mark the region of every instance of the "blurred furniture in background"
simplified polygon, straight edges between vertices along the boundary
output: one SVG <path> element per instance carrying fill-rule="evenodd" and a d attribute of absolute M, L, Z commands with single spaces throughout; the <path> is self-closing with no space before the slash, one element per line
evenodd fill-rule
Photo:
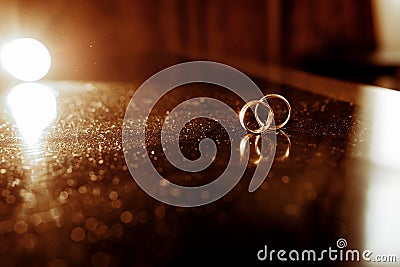
<path fill-rule="evenodd" d="M 20 0 L 14 1 L 6 0 L 1 3 L 0 13 L 4 22 L 0 27 L 0 43 L 14 36 L 30 36 L 43 41 L 52 50 L 53 66 L 50 78 L 97 80 L 143 80 L 164 67 L 186 60 L 218 60 L 246 70 L 247 65 L 271 64 L 287 66 L 341 79 L 366 83 L 377 83 L 382 76 L 396 77 L 399 56 L 394 58 L 393 47 L 399 47 L 397 41 L 393 41 L 395 26 L 389 29 L 386 25 L 397 25 L 393 20 L 397 13 L 389 17 L 388 10 L 398 10 L 398 0 L 384 1 L 343 0 L 329 1 L 301 0 L 267 0 L 235 1 L 221 0 L 217 1 L 183 0 L 128 1 L 124 0 L 108 1 L 72 1 L 58 0 L 50 2 Z"/>
<path fill-rule="evenodd" d="M 370 61 L 375 65 L 384 69 L 388 69 L 390 71 L 377 78 L 376 83 L 382 86 L 391 88 L 400 89 L 400 31 L 398 25 L 400 25 L 400 16 L 398 15 L 400 11 L 400 0 L 391 0 L 383 1 L 375 0 L 373 1 L 375 24 L 375 31 L 377 39 L 377 44 L 378 46 L 376 52 L 370 57 Z"/>
<path fill-rule="evenodd" d="M 179 18 L 178 14 L 174 14 L 169 21 L 176 19 L 184 26 L 178 39 L 171 35 L 170 43 L 176 43 L 173 47 L 178 53 L 203 54 L 210 56 L 220 56 L 242 58 L 246 60 L 254 60 L 260 62 L 278 63 L 293 66 L 301 63 L 306 57 L 317 56 L 324 57 L 335 54 L 368 53 L 374 50 L 375 46 L 370 1 L 318 1 L 302 0 L 298 1 L 286 0 L 282 1 L 270 0 L 268 1 L 255 1 L 245 2 L 241 1 L 233 3 L 229 1 L 195 1 L 185 2 L 177 1 L 181 6 L 180 14 L 188 14 L 183 18 Z"/>

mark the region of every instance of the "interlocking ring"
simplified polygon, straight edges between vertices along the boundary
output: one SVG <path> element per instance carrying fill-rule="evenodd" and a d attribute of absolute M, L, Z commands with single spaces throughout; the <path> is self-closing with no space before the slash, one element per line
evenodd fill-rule
<path fill-rule="evenodd" d="M 259 134 L 265 131 L 269 130 L 273 131 L 278 130 L 285 126 L 289 120 L 291 115 L 291 106 L 287 99 L 282 96 L 278 94 L 267 94 L 259 100 L 253 100 L 246 103 L 242 108 L 239 114 L 239 119 L 241 124 L 243 128 L 252 133 Z M 288 114 L 285 120 L 281 124 L 277 125 L 272 125 L 273 120 L 274 118 L 274 114 L 272 109 L 266 100 L 273 98 L 278 98 L 284 102 L 288 110 Z M 254 107 L 254 113 L 256 120 L 260 127 L 256 129 L 251 128 L 246 125 L 244 120 L 245 114 L 249 108 Z M 260 105 L 269 110 L 268 111 L 268 115 L 266 120 L 261 119 L 259 115 L 259 109 Z"/>
<path fill-rule="evenodd" d="M 242 107 L 242 108 L 239 114 L 239 119 L 241 124 L 243 128 L 255 134 L 259 134 L 269 129 L 272 123 L 274 115 L 272 109 L 268 104 L 267 102 L 263 102 L 259 100 L 253 100 L 248 102 Z M 265 122 L 262 122 L 258 115 L 255 116 L 260 127 L 256 129 L 253 129 L 249 127 L 245 124 L 245 118 L 246 111 L 250 108 L 254 106 L 256 111 L 258 111 L 257 106 L 262 105 L 269 110 L 267 118 Z"/>

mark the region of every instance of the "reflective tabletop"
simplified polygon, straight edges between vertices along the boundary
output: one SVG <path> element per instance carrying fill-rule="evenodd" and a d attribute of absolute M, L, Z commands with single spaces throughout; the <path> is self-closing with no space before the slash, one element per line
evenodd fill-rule
<path fill-rule="evenodd" d="M 400 127 L 398 117 L 400 113 L 400 92 L 374 87 L 343 83 L 294 74 L 280 79 L 265 77 L 254 80 L 265 94 L 278 93 L 286 97 L 292 106 L 292 117 L 286 126 L 276 133 L 276 152 L 267 178 L 255 192 L 248 192 L 250 180 L 258 164 L 262 163 L 257 152 L 257 136 L 248 136 L 250 158 L 243 177 L 233 190 L 217 201 L 200 207 L 174 207 L 155 200 L 140 188 L 132 177 L 125 160 L 122 144 L 122 128 L 126 109 L 139 83 L 56 81 L 12 85 L 2 84 L 0 124 L 0 257 L 2 266 L 174 266 L 254 265 L 375 266 L 376 256 L 394 256 L 400 261 L 400 216 L 397 206 L 400 201 Z M 186 187 L 209 183 L 224 170 L 231 152 L 229 138 L 217 122 L 201 118 L 185 126 L 179 138 L 182 153 L 192 160 L 198 157 L 199 141 L 207 136 L 213 139 L 218 150 L 215 160 L 205 172 L 192 173 L 176 170 L 164 155 L 160 138 L 160 132 L 166 116 L 178 103 L 193 97 L 212 97 L 220 100 L 238 112 L 245 102 L 224 89 L 202 83 L 177 87 L 157 103 L 147 123 L 146 148 L 154 166 L 168 180 Z M 277 121 L 288 113 L 282 105 L 271 102 Z M 359 250 L 360 261 L 344 257 L 349 250 Z M 370 251 L 371 263 L 362 258 L 363 251 Z M 329 249 L 338 251 L 329 258 Z M 310 249 L 316 252 L 315 261 L 310 253 Z M 310 260 L 302 259 L 305 250 Z M 278 257 L 280 249 L 286 252 Z M 386 266 L 398 266 L 392 262 Z"/>

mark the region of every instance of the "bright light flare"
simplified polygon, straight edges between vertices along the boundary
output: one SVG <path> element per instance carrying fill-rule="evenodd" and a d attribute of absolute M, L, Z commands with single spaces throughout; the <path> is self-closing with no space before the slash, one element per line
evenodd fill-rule
<path fill-rule="evenodd" d="M 56 107 L 56 99 L 54 93 L 46 86 L 36 83 L 23 83 L 14 87 L 8 95 L 7 98 L 8 104 L 21 135 L 28 144 L 32 144 L 36 143 L 46 127 L 50 125 L 50 124 L 56 116 L 57 112 Z"/>
<path fill-rule="evenodd" d="M 31 38 L 21 38 L 12 41 L 2 47 L 0 57 L 3 66 L 14 78 L 24 81 L 36 81 L 44 77 L 48 72 L 51 66 L 51 57 L 49 51 L 42 43 L 35 39 Z"/>

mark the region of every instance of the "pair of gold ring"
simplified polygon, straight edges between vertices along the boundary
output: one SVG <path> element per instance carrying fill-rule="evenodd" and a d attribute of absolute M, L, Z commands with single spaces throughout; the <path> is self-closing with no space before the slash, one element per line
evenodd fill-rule
<path fill-rule="evenodd" d="M 239 114 L 239 119 L 241 124 L 243 128 L 250 132 L 255 134 L 259 134 L 266 131 L 273 131 L 278 130 L 285 126 L 289 120 L 291 115 L 291 106 L 286 98 L 278 94 L 268 94 L 258 100 L 253 100 L 246 103 L 242 108 Z M 286 119 L 281 123 L 277 125 L 273 125 L 274 119 L 274 113 L 272 107 L 267 103 L 268 99 L 279 99 L 283 101 L 286 106 L 288 111 Z M 257 122 L 260 127 L 255 129 L 249 127 L 245 122 L 245 114 L 249 108 L 254 108 L 253 112 Z M 261 106 L 262 107 L 267 110 L 268 114 L 266 119 L 261 119 L 259 110 Z"/>

